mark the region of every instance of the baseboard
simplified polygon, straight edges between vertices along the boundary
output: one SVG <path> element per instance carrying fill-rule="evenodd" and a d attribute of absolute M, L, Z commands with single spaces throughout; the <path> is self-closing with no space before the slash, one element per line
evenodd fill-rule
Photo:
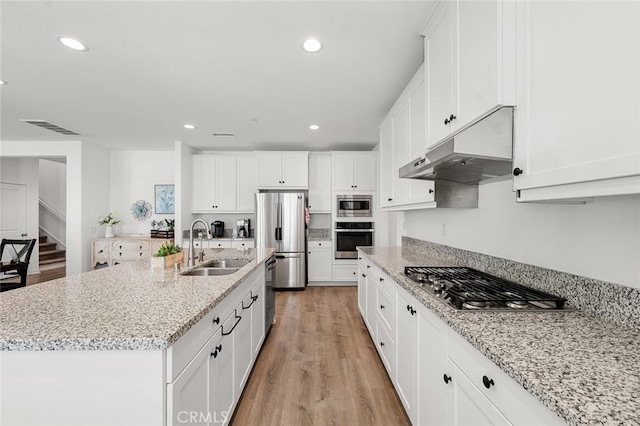
<path fill-rule="evenodd" d="M 310 287 L 352 287 L 357 286 L 357 282 L 309 282 L 307 286 Z"/>

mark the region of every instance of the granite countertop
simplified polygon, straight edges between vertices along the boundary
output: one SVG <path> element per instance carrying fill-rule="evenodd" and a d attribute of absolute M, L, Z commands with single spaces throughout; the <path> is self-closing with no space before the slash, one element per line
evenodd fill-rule
<path fill-rule="evenodd" d="M 422 253 L 399 247 L 389 248 L 372 247 L 359 249 L 364 255 L 510 376 L 553 411 L 570 424 L 640 424 L 640 331 L 632 327 L 621 325 L 577 311 L 536 313 L 480 312 L 457 311 L 403 276 L 405 266 L 451 266 L 446 263 Z"/>
<path fill-rule="evenodd" d="M 148 259 L 88 272 L 2 293 L 0 297 L 0 350 L 147 350 L 167 348 L 230 293 L 256 269 L 264 266 L 264 261 L 273 253 L 273 249 L 205 249 L 205 262 L 217 259 L 252 259 L 247 265 L 230 275 L 205 277 L 180 275 L 193 268 L 186 268 L 179 272 L 172 269 L 152 270 Z"/>

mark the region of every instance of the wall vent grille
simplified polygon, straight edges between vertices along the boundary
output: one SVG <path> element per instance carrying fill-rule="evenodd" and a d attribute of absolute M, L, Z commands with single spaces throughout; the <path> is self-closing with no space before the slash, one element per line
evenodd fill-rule
<path fill-rule="evenodd" d="M 30 124 L 46 129 L 56 132 L 61 134 L 68 135 L 80 136 L 81 134 L 71 130 L 62 127 L 44 120 L 26 119 L 19 119 L 18 121 L 24 122 Z"/>
<path fill-rule="evenodd" d="M 213 136 L 216 137 L 223 137 L 230 138 L 235 137 L 235 134 L 231 133 L 213 133 Z"/>

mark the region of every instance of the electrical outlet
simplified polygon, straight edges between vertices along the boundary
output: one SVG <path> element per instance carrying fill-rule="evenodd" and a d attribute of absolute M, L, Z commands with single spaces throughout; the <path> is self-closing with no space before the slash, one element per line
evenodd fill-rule
<path fill-rule="evenodd" d="M 442 223 L 441 228 L 441 230 L 442 236 L 446 236 L 446 223 Z"/>
<path fill-rule="evenodd" d="M 96 229 L 95 227 L 91 227 L 90 229 L 90 233 L 94 234 L 95 232 L 96 234 Z"/>

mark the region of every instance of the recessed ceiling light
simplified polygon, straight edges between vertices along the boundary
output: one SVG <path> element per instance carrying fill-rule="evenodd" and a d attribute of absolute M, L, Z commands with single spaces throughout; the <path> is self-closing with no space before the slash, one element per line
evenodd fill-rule
<path fill-rule="evenodd" d="M 197 127 L 194 125 L 190 124 L 186 124 L 185 123 L 184 128 L 191 130 L 195 129 Z"/>
<path fill-rule="evenodd" d="M 87 51 L 90 49 L 89 48 L 79 41 L 73 38 L 68 36 L 60 35 L 61 36 L 57 36 L 57 38 L 59 42 L 67 47 L 77 51 Z"/>
<path fill-rule="evenodd" d="M 6 81 L 2 80 L 0 80 L 0 85 L 7 85 L 8 83 Z"/>
<path fill-rule="evenodd" d="M 309 129 L 314 130 L 318 130 L 319 128 L 319 126 L 315 124 L 313 124 L 309 126 Z"/>
<path fill-rule="evenodd" d="M 323 48 L 321 41 L 315 38 L 307 38 L 303 43 L 303 49 L 306 51 L 310 53 L 315 53 L 319 51 Z"/>

